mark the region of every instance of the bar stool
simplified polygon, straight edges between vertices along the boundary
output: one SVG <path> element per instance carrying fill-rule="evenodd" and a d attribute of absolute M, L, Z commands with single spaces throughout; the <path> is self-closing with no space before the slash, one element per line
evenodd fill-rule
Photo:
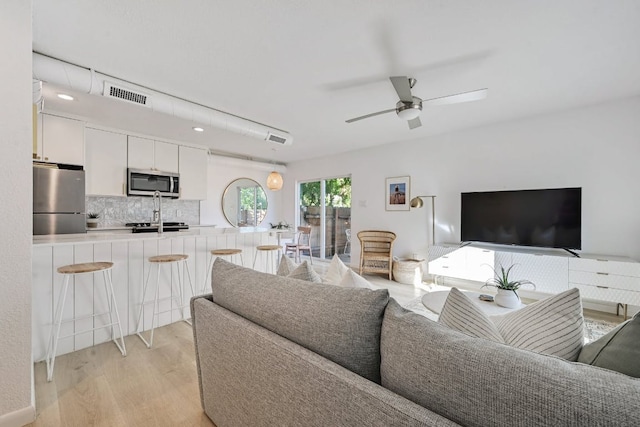
<path fill-rule="evenodd" d="M 281 245 L 260 245 L 256 247 L 256 251 L 254 256 L 253 267 L 251 268 L 255 269 L 255 266 L 258 255 L 259 252 L 262 258 L 263 252 L 267 257 L 267 262 L 268 264 L 266 270 L 271 273 L 275 272 L 274 265 L 274 260 L 273 253 L 276 252 L 276 259 L 277 261 L 279 251 L 281 250 Z"/>
<path fill-rule="evenodd" d="M 210 277 L 214 262 L 216 257 L 229 257 L 230 262 L 235 262 L 237 265 L 237 255 L 241 256 L 240 257 L 241 266 L 244 266 L 243 255 L 242 249 L 232 248 L 227 249 L 214 249 L 210 251 L 210 257 L 202 289 L 202 293 L 206 293 L 207 286 L 208 282 L 208 278 Z"/>
<path fill-rule="evenodd" d="M 178 298 L 180 303 L 179 307 L 181 311 L 182 320 L 191 325 L 191 322 L 184 315 L 184 309 L 187 304 L 184 301 L 184 285 L 180 271 L 180 265 L 186 270 L 192 295 L 194 295 L 194 290 L 187 262 L 189 256 L 185 254 L 167 254 L 149 257 L 148 261 L 150 264 L 146 280 L 144 285 L 137 324 L 136 333 L 149 349 L 153 344 L 154 330 L 156 326 L 156 317 L 160 315 L 159 308 L 159 285 L 160 269 L 163 264 L 168 264 L 170 267 L 170 281 L 173 277 L 173 265 L 176 265 L 178 277 L 178 296 L 172 296 L 168 299 Z M 153 264 L 157 264 L 156 275 L 156 285 L 154 302 L 152 320 L 152 324 L 149 342 L 144 338 L 141 330 L 142 316 L 148 284 Z M 171 282 L 169 283 L 172 292 L 173 291 Z"/>
<path fill-rule="evenodd" d="M 51 331 L 46 358 L 47 374 L 47 381 L 52 381 L 58 342 L 60 338 L 60 329 L 62 322 L 62 316 L 67 294 L 69 282 L 71 277 L 77 275 L 102 271 L 109 310 L 108 312 L 79 317 L 75 317 L 64 322 L 74 321 L 86 318 L 92 318 L 109 314 L 109 324 L 78 332 L 62 337 L 65 338 L 92 331 L 104 328 L 111 327 L 112 340 L 121 352 L 123 356 L 126 356 L 126 349 L 119 315 L 115 299 L 111 277 L 108 273 L 115 265 L 111 262 L 92 262 L 90 263 L 85 263 L 66 265 L 58 268 L 56 271 L 64 276 L 62 289 L 61 289 L 53 325 Z M 114 326 L 118 325 L 120 344 L 117 339 Z M 115 314 L 115 322 L 113 317 Z"/>

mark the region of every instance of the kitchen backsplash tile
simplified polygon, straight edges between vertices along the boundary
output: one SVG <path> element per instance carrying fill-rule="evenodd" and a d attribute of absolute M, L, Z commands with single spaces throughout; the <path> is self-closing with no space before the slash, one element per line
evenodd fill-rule
<path fill-rule="evenodd" d="M 104 197 L 86 196 L 86 213 L 94 212 L 100 214 L 99 224 L 103 227 L 122 226 L 127 223 L 134 222 L 147 222 L 151 221 L 153 210 L 153 198 L 149 197 L 138 197 L 134 196 L 126 197 Z M 184 222 L 190 225 L 198 225 L 200 222 L 200 201 L 168 199 L 163 198 L 162 202 L 163 210 L 163 221 L 171 221 Z M 180 217 L 176 214 L 180 210 Z"/>

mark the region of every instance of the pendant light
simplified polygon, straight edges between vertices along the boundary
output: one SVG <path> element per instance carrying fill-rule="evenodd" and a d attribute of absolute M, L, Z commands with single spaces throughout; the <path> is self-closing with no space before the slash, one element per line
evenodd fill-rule
<path fill-rule="evenodd" d="M 283 179 L 280 173 L 274 170 L 268 175 L 267 180 L 267 186 L 270 190 L 275 191 L 277 191 L 281 189 L 283 185 Z"/>
<path fill-rule="evenodd" d="M 283 177 L 278 171 L 274 170 L 267 177 L 267 188 L 273 191 L 277 191 L 281 189 L 283 185 Z M 275 149 L 273 149 L 274 153 L 274 168 L 275 170 Z"/>

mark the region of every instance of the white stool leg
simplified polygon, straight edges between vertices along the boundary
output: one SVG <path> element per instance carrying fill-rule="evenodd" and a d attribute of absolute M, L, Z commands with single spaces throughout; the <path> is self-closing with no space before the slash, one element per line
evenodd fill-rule
<path fill-rule="evenodd" d="M 126 348 L 118 310 L 117 308 L 111 275 L 105 270 L 103 273 L 105 284 L 105 290 L 108 282 L 108 289 L 107 296 L 109 303 L 109 315 L 110 319 L 112 336 L 112 340 L 118 348 L 123 356 L 126 356 Z M 115 311 L 116 320 L 119 331 L 120 339 L 121 342 L 119 343 L 115 336 L 115 331 L 112 313 L 112 309 L 114 313 Z"/>
<path fill-rule="evenodd" d="M 239 256 L 240 254 L 241 266 L 243 266 L 244 268 L 245 263 L 244 265 L 243 254 L 241 251 L 240 253 Z"/>
<path fill-rule="evenodd" d="M 203 284 L 202 291 L 203 294 L 206 293 L 208 283 L 208 279 L 210 278 L 212 272 L 213 264 L 215 258 L 211 253 L 208 265 Z"/>
<path fill-rule="evenodd" d="M 142 318 L 143 310 L 145 302 L 146 294 L 151 273 L 152 266 L 150 263 L 144 286 L 143 287 L 139 313 L 137 321 L 136 329 L 136 333 L 145 344 L 149 348 L 149 344 L 144 338 L 141 334 L 142 330 Z"/>
<path fill-rule="evenodd" d="M 57 346 L 62 318 L 62 313 L 66 298 L 70 276 L 66 274 L 63 281 L 63 287 L 61 291 L 56 311 L 56 315 L 52 327 L 49 345 L 46 358 L 47 372 L 47 380 L 48 382 L 52 381 Z"/>
<path fill-rule="evenodd" d="M 257 248 L 255 251 L 254 257 L 253 264 L 252 268 L 255 269 L 256 259 L 257 261 L 258 252 L 260 252 Z"/>

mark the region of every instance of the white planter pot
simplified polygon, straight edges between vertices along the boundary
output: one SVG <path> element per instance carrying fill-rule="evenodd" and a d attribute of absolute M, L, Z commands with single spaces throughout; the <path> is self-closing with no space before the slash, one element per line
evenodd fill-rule
<path fill-rule="evenodd" d="M 496 304 L 502 307 L 514 309 L 520 307 L 521 303 L 519 298 L 515 292 L 510 290 L 498 289 L 498 293 L 495 297 Z"/>

